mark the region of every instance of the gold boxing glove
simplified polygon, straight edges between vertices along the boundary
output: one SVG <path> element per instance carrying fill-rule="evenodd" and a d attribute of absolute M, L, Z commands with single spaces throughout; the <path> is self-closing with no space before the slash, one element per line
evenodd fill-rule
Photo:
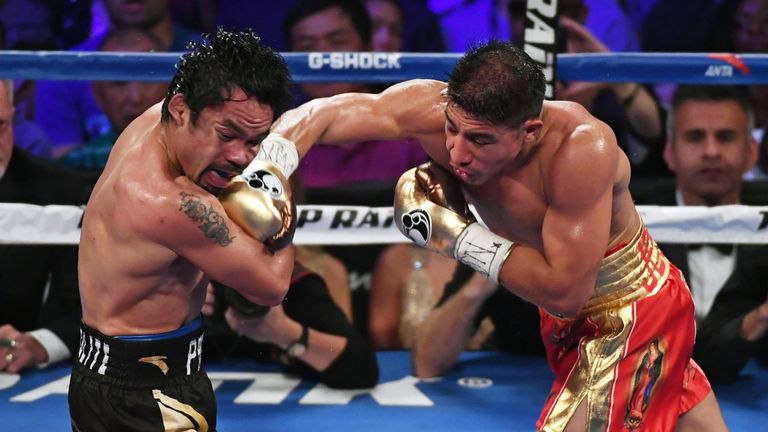
<path fill-rule="evenodd" d="M 228 216 L 234 221 L 250 236 L 265 243 L 271 250 L 277 250 L 289 244 L 293 238 L 296 226 L 296 207 L 288 181 L 283 175 L 280 169 L 269 161 L 254 159 L 240 176 L 235 176 L 219 198 Z"/>
<path fill-rule="evenodd" d="M 498 282 L 498 276 L 504 261 L 515 244 L 491 232 L 476 221 L 463 196 L 460 185 L 454 176 L 436 164 L 429 162 L 408 171 L 401 176 L 395 189 L 394 216 L 395 222 L 401 232 L 417 244 L 446 256 L 454 258 L 467 265 L 492 280 Z"/>

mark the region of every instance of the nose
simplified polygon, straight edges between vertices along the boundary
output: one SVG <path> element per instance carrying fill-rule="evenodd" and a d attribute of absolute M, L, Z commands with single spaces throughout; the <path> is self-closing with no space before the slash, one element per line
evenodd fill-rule
<path fill-rule="evenodd" d="M 129 103 L 138 104 L 142 99 L 142 87 L 140 83 L 134 82 L 128 82 L 126 90 L 126 102 Z"/>
<path fill-rule="evenodd" d="M 459 166 L 464 166 L 469 165 L 472 160 L 472 155 L 469 149 L 468 143 L 458 134 L 447 139 L 446 146 L 450 155 L 451 162 Z"/>
<path fill-rule="evenodd" d="M 720 156 L 721 152 L 721 144 L 715 137 L 709 136 L 704 143 L 704 155 L 709 158 L 716 158 Z"/>
<path fill-rule="evenodd" d="M 241 170 L 245 168 L 251 161 L 255 157 L 256 153 L 254 148 L 245 144 L 245 142 L 234 142 L 227 150 L 225 157 L 228 162 L 236 166 Z"/>

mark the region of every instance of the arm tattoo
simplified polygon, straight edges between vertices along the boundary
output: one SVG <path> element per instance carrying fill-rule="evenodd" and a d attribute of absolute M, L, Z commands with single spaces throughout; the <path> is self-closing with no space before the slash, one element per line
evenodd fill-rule
<path fill-rule="evenodd" d="M 214 239 L 220 246 L 226 246 L 230 244 L 234 238 L 230 236 L 229 230 L 223 217 L 216 212 L 211 204 L 207 203 L 199 197 L 185 192 L 180 192 L 180 205 L 179 210 L 186 214 L 191 220 L 197 223 L 200 230 L 204 233 L 206 237 Z"/>

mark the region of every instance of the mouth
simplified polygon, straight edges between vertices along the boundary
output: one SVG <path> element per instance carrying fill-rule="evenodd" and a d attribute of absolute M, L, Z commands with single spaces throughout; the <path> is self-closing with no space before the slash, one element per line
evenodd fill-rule
<path fill-rule="evenodd" d="M 475 177 L 475 175 L 461 168 L 451 165 L 452 169 L 455 176 L 465 181 L 468 181 Z"/>
<path fill-rule="evenodd" d="M 721 169 L 713 168 L 707 168 L 699 171 L 700 176 L 704 177 L 705 178 L 718 178 L 724 175 L 725 171 Z"/>
<path fill-rule="evenodd" d="M 213 168 L 208 168 L 201 177 L 201 180 L 207 185 L 218 190 L 222 190 L 228 186 L 232 178 L 238 174 L 236 172 L 230 171 Z"/>

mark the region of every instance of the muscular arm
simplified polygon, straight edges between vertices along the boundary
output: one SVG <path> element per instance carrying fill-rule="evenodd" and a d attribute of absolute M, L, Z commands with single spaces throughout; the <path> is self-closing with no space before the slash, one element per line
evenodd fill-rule
<path fill-rule="evenodd" d="M 319 142 L 326 144 L 357 142 L 371 140 L 389 140 L 401 138 L 412 138 L 420 141 L 431 156 L 440 160 L 445 160 L 447 156 L 440 153 L 443 142 L 444 118 L 441 93 L 445 88 L 445 83 L 431 80 L 412 80 L 397 84 L 378 94 L 352 93 L 342 94 L 327 98 L 315 99 L 285 113 L 272 126 L 271 131 L 280 134 L 294 142 L 301 156 L 305 155 L 312 145 Z"/>
<path fill-rule="evenodd" d="M 279 304 L 287 291 L 293 266 L 294 251 L 292 247 L 287 247 L 273 253 L 262 243 L 247 235 L 226 214 L 221 204 L 211 195 L 184 180 L 183 186 L 171 192 L 162 204 L 162 215 L 152 234 L 156 236 L 179 255 L 187 259 L 209 277 L 237 290 L 254 303 L 269 305 Z"/>
<path fill-rule="evenodd" d="M 600 264 L 609 243 L 613 201 L 613 192 L 619 155 L 612 133 L 602 124 L 580 126 L 562 146 L 543 169 L 545 198 L 548 206 L 543 221 L 541 250 L 523 245 L 513 249 L 501 270 L 500 283 L 521 297 L 550 311 L 572 317 L 580 310 L 593 290 Z"/>

